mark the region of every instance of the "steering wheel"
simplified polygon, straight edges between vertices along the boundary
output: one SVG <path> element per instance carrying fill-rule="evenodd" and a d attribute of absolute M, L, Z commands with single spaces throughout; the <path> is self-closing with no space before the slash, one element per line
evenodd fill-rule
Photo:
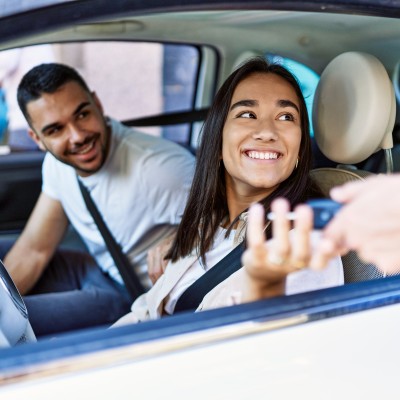
<path fill-rule="evenodd" d="M 32 342 L 36 342 L 36 338 L 29 321 L 27 309 L 21 296 L 13 281 L 7 271 L 2 262 L 0 260 L 0 347 L 9 347 L 21 343 Z"/>

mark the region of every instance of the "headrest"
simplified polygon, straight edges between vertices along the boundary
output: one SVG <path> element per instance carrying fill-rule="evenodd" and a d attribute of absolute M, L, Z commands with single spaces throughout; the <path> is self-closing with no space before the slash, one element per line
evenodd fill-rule
<path fill-rule="evenodd" d="M 357 52 L 347 52 L 338 56 L 331 61 L 322 73 L 314 98 L 313 109 L 313 123 L 315 139 L 322 153 L 332 161 L 344 164 L 354 164 L 364 160 L 379 149 L 388 149 L 393 147 L 392 133 L 395 121 L 396 103 L 392 83 L 384 67 L 376 57 L 365 53 Z"/>

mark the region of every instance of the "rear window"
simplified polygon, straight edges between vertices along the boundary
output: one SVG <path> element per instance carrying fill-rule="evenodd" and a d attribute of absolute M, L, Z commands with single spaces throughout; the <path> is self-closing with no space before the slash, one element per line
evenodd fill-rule
<path fill-rule="evenodd" d="M 266 57 L 268 61 L 279 64 L 288 69 L 297 79 L 300 85 L 307 107 L 310 124 L 310 133 L 313 137 L 312 114 L 312 110 L 315 91 L 317 87 L 320 77 L 317 73 L 307 66 L 294 60 L 287 58 L 274 54 L 269 54 L 267 53 Z"/>
<path fill-rule="evenodd" d="M 17 87 L 23 75 L 34 66 L 44 62 L 58 62 L 74 66 L 87 82 L 91 90 L 95 91 L 103 106 L 106 115 L 123 121 L 175 111 L 185 111 L 193 108 L 200 59 L 198 49 L 193 46 L 174 44 L 127 42 L 85 42 L 81 43 L 51 44 L 21 48 L 0 52 L 0 144 L 8 146 L 11 151 L 19 151 L 36 149 L 36 145 L 32 142 L 27 133 L 27 124 L 17 105 L 16 96 Z M 178 142 L 188 143 L 190 125 L 141 128 L 139 129 L 150 134 L 163 136 Z"/>

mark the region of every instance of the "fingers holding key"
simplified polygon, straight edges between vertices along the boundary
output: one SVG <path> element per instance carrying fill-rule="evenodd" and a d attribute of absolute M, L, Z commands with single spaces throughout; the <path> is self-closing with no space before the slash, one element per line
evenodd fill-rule
<path fill-rule="evenodd" d="M 311 244 L 311 234 L 313 227 L 313 212 L 309 206 L 303 205 L 296 207 L 295 214 L 294 230 L 290 233 L 292 227 L 289 216 L 294 215 L 289 213 L 290 207 L 289 202 L 285 199 L 277 199 L 272 203 L 271 208 L 273 215 L 272 230 L 273 238 L 265 243 L 264 228 L 264 208 L 259 204 L 255 204 L 251 206 L 248 217 L 247 236 L 247 250 L 243 256 L 243 263 L 254 277 L 269 279 L 268 278 L 284 277 L 288 274 L 309 266 L 312 255 Z"/>
<path fill-rule="evenodd" d="M 266 283 L 284 278 L 292 269 L 290 268 L 291 250 L 289 234 L 291 224 L 288 219 L 289 203 L 284 199 L 279 199 L 274 202 L 271 208 L 274 214 L 273 233 L 275 235 L 273 240 L 265 242 L 264 227 L 265 229 L 265 212 L 262 205 L 258 204 L 254 204 L 250 208 L 248 216 L 247 233 L 247 249 L 243 255 L 242 261 L 252 279 L 263 281 Z"/>
<path fill-rule="evenodd" d="M 251 205 L 248 215 L 247 240 L 248 247 L 257 248 L 261 245 L 263 245 L 265 240 L 264 233 L 264 209 L 262 205 L 258 203 Z"/>
<path fill-rule="evenodd" d="M 284 293 L 284 284 L 285 272 L 282 273 L 281 269 L 275 265 L 271 267 L 267 242 L 265 242 L 264 230 L 265 226 L 265 212 L 263 206 L 259 204 L 253 204 L 249 209 L 247 229 L 247 248 L 242 257 L 242 261 L 246 272 L 243 284 L 242 301 L 252 301 L 268 297 L 279 295 Z"/>
<path fill-rule="evenodd" d="M 310 260 L 312 255 L 311 252 L 311 234 L 313 227 L 313 210 L 308 206 L 304 205 L 296 206 L 295 212 L 296 218 L 294 224 L 294 234 L 290 266 L 295 270 L 299 270 L 309 266 Z"/>
<path fill-rule="evenodd" d="M 291 226 L 288 216 L 290 208 L 289 202 L 285 199 L 280 198 L 272 202 L 271 206 L 271 210 L 275 216 L 272 227 L 273 240 L 273 244 L 270 249 L 268 260 L 271 265 L 281 266 L 287 264 L 290 257 L 290 244 L 289 233 Z"/>
<path fill-rule="evenodd" d="M 265 244 L 264 227 L 264 207 L 260 204 L 253 204 L 249 210 L 248 216 L 247 233 L 246 232 L 247 240 L 247 249 L 244 253 L 242 259 L 244 265 L 247 265 L 253 269 L 263 268 L 265 264 L 267 253 Z"/>

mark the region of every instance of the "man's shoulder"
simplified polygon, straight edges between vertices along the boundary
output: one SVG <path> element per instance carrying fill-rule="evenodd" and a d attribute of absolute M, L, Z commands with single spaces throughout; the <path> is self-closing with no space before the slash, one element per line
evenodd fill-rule
<path fill-rule="evenodd" d="M 42 172 L 43 178 L 52 178 L 56 180 L 61 176 L 63 180 L 68 178 L 70 176 L 75 176 L 74 169 L 70 166 L 60 161 L 56 158 L 50 153 L 46 152 L 43 162 Z"/>
<path fill-rule="evenodd" d="M 47 151 L 44 158 L 43 163 L 43 167 L 47 169 L 52 169 L 61 170 L 59 169 L 66 170 L 70 170 L 71 166 L 62 162 L 57 159 L 54 155 Z"/>
<path fill-rule="evenodd" d="M 178 144 L 164 138 L 146 133 L 140 131 L 134 128 L 126 126 L 115 120 L 111 120 L 113 135 L 119 146 L 128 150 L 135 151 L 141 154 L 152 152 L 178 153 L 186 155 L 190 158 L 192 158 L 191 153 L 186 149 Z"/>
<path fill-rule="evenodd" d="M 42 170 L 42 192 L 53 198 L 61 201 L 61 200 L 65 195 L 71 198 L 73 184 L 76 179 L 76 175 L 73 168 L 56 159 L 51 153 L 47 152 L 44 158 Z"/>

